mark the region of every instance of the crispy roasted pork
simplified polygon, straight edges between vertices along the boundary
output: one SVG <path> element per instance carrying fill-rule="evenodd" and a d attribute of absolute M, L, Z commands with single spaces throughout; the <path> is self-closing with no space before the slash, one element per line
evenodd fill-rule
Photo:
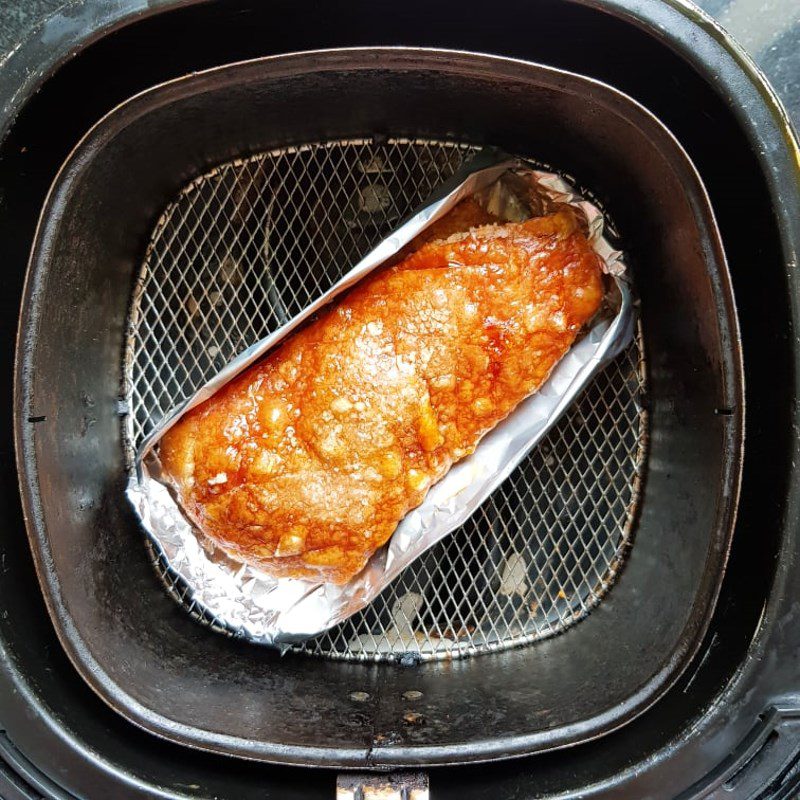
<path fill-rule="evenodd" d="M 456 461 L 472 453 L 482 436 L 540 387 L 602 302 L 603 287 L 599 260 L 569 210 L 519 223 L 484 224 L 488 218 L 476 203 L 466 201 L 397 261 L 372 273 L 320 315 L 184 417 L 162 438 L 159 457 L 184 509 L 200 529 L 232 555 L 275 575 L 305 577 L 341 583 L 351 579 Z"/>

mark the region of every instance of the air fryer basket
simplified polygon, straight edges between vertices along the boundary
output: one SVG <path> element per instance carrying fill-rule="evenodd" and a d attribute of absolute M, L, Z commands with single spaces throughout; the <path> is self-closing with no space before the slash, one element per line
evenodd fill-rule
<path fill-rule="evenodd" d="M 278 149 L 225 163 L 191 181 L 166 208 L 153 231 L 133 294 L 125 352 L 126 440 L 132 469 L 137 449 L 167 411 L 190 396 L 241 351 L 286 322 L 327 289 L 387 235 L 437 187 L 476 154 L 477 148 L 457 142 L 382 138 L 325 142 Z M 605 595 L 625 563 L 636 515 L 647 442 L 644 354 L 640 337 L 598 377 L 560 422 L 468 523 L 405 570 L 369 607 L 296 649 L 346 660 L 431 660 L 497 651 L 550 636 L 583 619 Z M 153 546 L 154 565 L 170 591 L 199 620 L 234 637 L 240 631 L 223 623 L 194 599 L 190 587 L 171 569 L 165 556 Z"/>
<path fill-rule="evenodd" d="M 287 56 L 210 71 L 145 93 L 118 109 L 89 134 L 61 172 L 44 211 L 29 275 L 18 370 L 18 449 L 31 538 L 45 595 L 64 644 L 79 671 L 110 704 L 146 728 L 194 745 L 278 761 L 328 764 L 448 763 L 493 758 L 574 743 L 616 727 L 654 701 L 674 680 L 695 650 L 710 616 L 727 554 L 738 484 L 742 408 L 738 337 L 724 259 L 704 189 L 676 141 L 644 110 L 604 85 L 523 62 L 431 51 L 366 50 Z M 275 654 L 211 635 L 169 603 L 143 562 L 128 556 L 143 540 L 123 496 L 125 464 L 120 414 L 126 413 L 121 367 L 130 295 L 150 230 L 166 204 L 184 184 L 213 165 L 250 152 L 336 139 L 402 137 L 453 140 L 455 130 L 459 141 L 497 145 L 579 176 L 614 217 L 634 267 L 642 305 L 644 347 L 648 357 L 651 448 L 634 548 L 617 587 L 581 625 L 545 643 L 468 661 L 404 667 L 337 663 Z"/>

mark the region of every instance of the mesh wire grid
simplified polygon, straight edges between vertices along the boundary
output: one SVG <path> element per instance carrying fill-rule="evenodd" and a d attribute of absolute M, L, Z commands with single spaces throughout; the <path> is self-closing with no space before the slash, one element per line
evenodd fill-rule
<path fill-rule="evenodd" d="M 172 406 L 189 396 L 240 351 L 287 321 L 327 288 L 388 233 L 437 186 L 477 151 L 471 146 L 442 140 L 338 141 L 280 149 L 223 164 L 189 184 L 165 210 L 153 232 L 132 300 L 125 364 L 129 410 L 126 432 L 130 454 Z M 630 542 L 646 452 L 645 366 L 640 337 L 593 381 L 561 420 L 470 521 L 415 562 L 366 609 L 296 649 L 304 652 L 351 660 L 432 659 L 503 649 L 558 633 L 586 615 L 604 596 L 621 568 Z M 152 548 L 154 564 L 171 594 L 199 620 L 221 631 L 236 634 L 191 601 L 191 591 Z"/>

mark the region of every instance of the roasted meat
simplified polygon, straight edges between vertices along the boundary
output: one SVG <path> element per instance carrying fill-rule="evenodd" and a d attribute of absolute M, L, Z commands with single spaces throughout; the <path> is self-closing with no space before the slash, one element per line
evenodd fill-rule
<path fill-rule="evenodd" d="M 453 228 L 483 221 L 481 209 L 464 204 L 438 229 L 439 237 L 370 275 L 318 317 L 183 418 L 161 439 L 161 463 L 183 506 L 196 525 L 232 555 L 276 575 L 308 577 L 342 584 L 360 571 L 371 554 L 387 540 L 406 513 L 421 503 L 427 491 L 457 461 L 473 451 L 481 437 L 542 384 L 602 302 L 603 287 L 599 260 L 569 210 L 519 223 L 483 225 L 448 237 Z"/>

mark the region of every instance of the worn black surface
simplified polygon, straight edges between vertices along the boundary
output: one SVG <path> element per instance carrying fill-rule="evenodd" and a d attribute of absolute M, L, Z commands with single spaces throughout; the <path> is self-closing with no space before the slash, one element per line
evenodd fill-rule
<path fill-rule="evenodd" d="M 697 5 L 721 23 L 743 46 L 751 55 L 770 81 L 792 117 L 796 127 L 800 127 L 800 4 L 793 0 L 698 0 Z M 70 5 L 66 0 L 5 0 L 0 6 L 0 65 L 5 56 L 43 20 L 58 10 Z M 94 6 L 111 9 L 124 5 L 116 0 L 94 0 Z"/>
<path fill-rule="evenodd" d="M 218 70 L 141 96 L 106 119 L 73 155 L 51 196 L 34 250 L 20 344 L 17 440 L 24 454 L 24 495 L 37 562 L 64 643 L 84 677 L 120 712 L 170 739 L 280 762 L 354 766 L 467 762 L 524 753 L 592 738 L 644 709 L 673 682 L 695 650 L 710 617 L 727 555 L 739 476 L 742 399 L 739 344 L 729 284 L 712 212 L 688 161 L 665 129 L 623 96 L 572 75 L 480 56 L 369 49 L 346 54 L 300 56 Z M 234 155 L 308 141 L 362 137 L 375 131 L 437 139 L 457 130 L 459 138 L 542 160 L 582 179 L 616 221 L 637 276 L 649 370 L 649 467 L 643 485 L 636 541 L 618 585 L 600 608 L 568 634 L 531 647 L 457 662 L 432 662 L 408 670 L 389 664 L 367 666 L 234 646 L 172 611 L 145 558 L 141 531 L 124 498 L 125 472 L 117 398 L 130 294 L 152 226 L 169 198 L 197 173 Z M 425 721 L 407 726 L 402 694 L 409 689 L 423 691 Z M 369 692 L 374 701 L 357 708 L 348 697 L 353 690 Z"/>

